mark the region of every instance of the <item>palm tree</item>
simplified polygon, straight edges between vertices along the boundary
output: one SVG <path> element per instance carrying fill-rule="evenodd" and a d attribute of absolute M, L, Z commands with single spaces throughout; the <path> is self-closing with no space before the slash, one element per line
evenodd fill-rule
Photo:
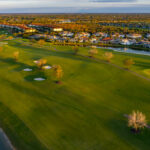
<path fill-rule="evenodd" d="M 59 65 L 55 65 L 51 68 L 53 68 L 56 79 L 56 83 L 61 83 L 60 79 L 61 79 L 63 75 L 63 71 L 61 66 Z"/>
<path fill-rule="evenodd" d="M 18 61 L 19 55 L 19 51 L 15 51 L 13 54 L 15 61 Z"/>
<path fill-rule="evenodd" d="M 104 56 L 107 62 L 110 62 L 111 60 L 114 56 L 112 53 L 113 52 L 105 52 Z"/>
<path fill-rule="evenodd" d="M 132 128 L 135 132 L 139 132 L 141 128 L 142 129 L 144 128 L 147 127 L 147 123 L 146 116 L 141 112 L 137 111 L 133 111 L 132 114 L 131 113 L 128 117 L 128 126 Z"/>

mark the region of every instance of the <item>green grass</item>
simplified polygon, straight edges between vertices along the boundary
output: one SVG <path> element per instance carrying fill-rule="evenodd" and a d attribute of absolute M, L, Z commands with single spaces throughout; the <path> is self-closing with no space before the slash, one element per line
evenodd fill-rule
<path fill-rule="evenodd" d="M 123 115 L 132 112 L 132 110 L 139 110 L 146 114 L 148 120 L 150 120 L 150 82 L 140 78 L 124 70 L 120 70 L 107 64 L 99 63 L 93 60 L 79 56 L 75 56 L 71 54 L 71 48 L 69 47 L 51 46 L 51 48 L 38 48 L 30 46 L 22 46 L 21 44 L 15 43 L 17 40 L 13 41 L 10 41 L 8 45 L 4 47 L 4 51 L 0 53 L 0 125 L 4 130 L 14 145 L 19 150 L 102 150 L 149 150 L 150 144 L 149 139 L 150 135 L 150 131 L 147 129 L 141 133 L 136 135 L 131 133 L 127 126 L 127 122 Z M 36 70 L 33 60 L 39 59 L 40 58 L 46 58 L 49 65 L 60 64 L 64 71 L 64 76 L 61 84 L 59 85 L 54 82 L 54 78 L 51 69 L 43 72 Z M 115 56 L 112 62 L 122 66 L 122 59 L 129 57 L 133 57 L 138 63 L 132 67 L 133 70 L 139 73 L 143 74 L 143 70 L 149 68 L 150 61 L 150 57 L 128 54 L 122 54 L 115 52 Z M 20 50 L 20 57 L 18 62 L 14 62 L 12 55 L 15 50 Z M 36 82 L 32 79 L 39 76 L 46 77 L 47 80 L 42 82 Z M 23 72 L 22 70 L 28 67 L 33 68 L 33 72 Z M 87 55 L 87 48 L 81 48 L 80 53 Z M 102 54 L 107 50 L 101 49 L 97 57 L 102 58 Z M 53 48 L 54 47 L 60 50 L 59 52 L 48 50 Z"/>

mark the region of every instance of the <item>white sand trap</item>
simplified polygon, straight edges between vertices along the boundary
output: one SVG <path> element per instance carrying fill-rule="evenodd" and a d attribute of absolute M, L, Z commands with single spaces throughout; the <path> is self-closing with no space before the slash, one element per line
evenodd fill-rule
<path fill-rule="evenodd" d="M 49 66 L 43 66 L 44 69 L 51 69 L 53 67 Z"/>
<path fill-rule="evenodd" d="M 27 68 L 22 71 L 27 71 L 28 72 L 33 70 L 29 68 Z"/>
<path fill-rule="evenodd" d="M 35 81 L 44 81 L 46 79 L 42 78 L 34 78 Z"/>
<path fill-rule="evenodd" d="M 35 60 L 37 61 L 32 61 L 36 64 L 38 64 L 39 61 Z"/>

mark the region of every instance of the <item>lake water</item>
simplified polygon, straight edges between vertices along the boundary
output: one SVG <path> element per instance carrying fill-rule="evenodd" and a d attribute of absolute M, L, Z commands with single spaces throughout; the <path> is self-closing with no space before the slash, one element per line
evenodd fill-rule
<path fill-rule="evenodd" d="M 106 47 L 96 47 L 99 48 L 103 48 L 108 49 L 119 52 L 128 53 L 137 54 L 142 55 L 146 55 L 150 56 L 150 52 L 141 50 L 136 50 L 128 48 L 120 48 Z"/>

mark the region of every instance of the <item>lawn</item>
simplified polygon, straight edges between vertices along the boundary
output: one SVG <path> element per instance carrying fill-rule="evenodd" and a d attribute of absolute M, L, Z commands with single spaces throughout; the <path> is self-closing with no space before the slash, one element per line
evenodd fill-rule
<path fill-rule="evenodd" d="M 70 47 L 54 46 L 51 45 L 50 48 L 42 48 L 24 45 L 17 43 L 20 40 L 9 41 L 9 45 L 4 46 L 4 50 L 0 54 L 0 125 L 4 130 L 17 150 L 102 150 L 149 150 L 150 146 L 149 138 L 150 136 L 150 130 L 147 129 L 139 134 L 133 134 L 127 126 L 127 121 L 124 115 L 132 112 L 132 110 L 139 110 L 146 114 L 148 120 L 150 120 L 150 82 L 149 82 L 126 71 L 111 66 L 111 65 L 97 62 L 88 58 L 72 55 Z M 35 67 L 33 61 L 41 58 L 48 59 L 48 65 L 59 64 L 63 67 L 64 76 L 62 80 L 62 84 L 55 84 L 52 70 L 38 71 Z M 128 54 L 122 54 L 115 52 L 115 56 L 112 62 L 121 66 L 124 58 L 132 57 L 139 62 L 130 69 L 132 69 L 137 72 L 143 74 L 143 70 L 148 69 L 150 62 L 150 57 Z M 14 51 L 20 51 L 20 56 L 18 62 L 14 62 L 12 55 Z M 33 81 L 33 77 L 46 77 L 46 80 L 41 82 Z M 87 55 L 88 48 L 81 48 L 80 53 Z M 21 71 L 27 67 L 33 69 L 33 72 L 27 72 Z M 107 50 L 101 49 L 97 57 L 102 58 L 102 53 Z M 59 51 L 52 50 L 56 47 Z"/>

